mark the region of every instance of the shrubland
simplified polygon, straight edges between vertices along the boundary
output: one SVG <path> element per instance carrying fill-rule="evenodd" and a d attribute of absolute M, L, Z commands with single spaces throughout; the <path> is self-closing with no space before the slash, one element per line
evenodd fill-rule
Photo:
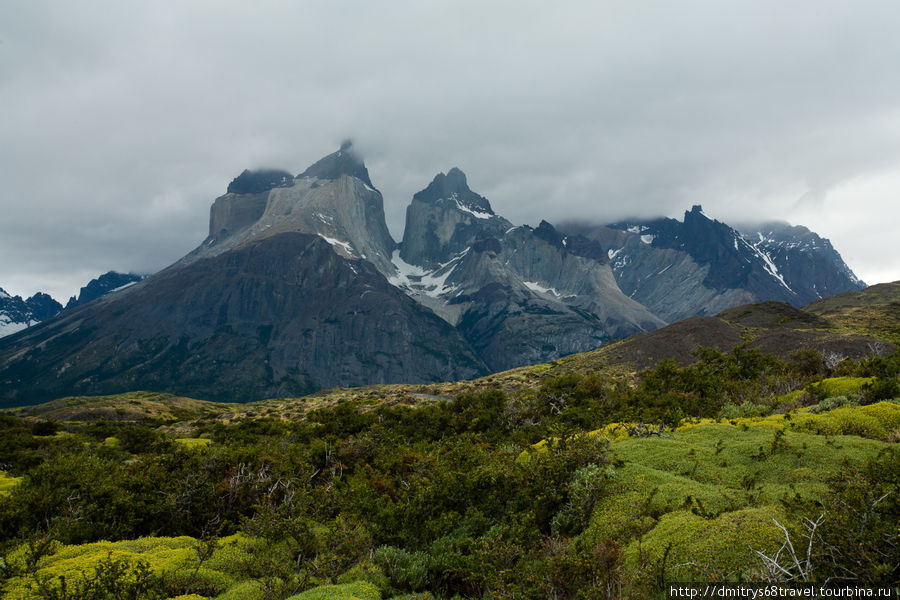
<path fill-rule="evenodd" d="M 830 364 L 813 350 L 798 352 L 783 361 L 744 346 L 727 353 L 699 348 L 696 362 L 684 367 L 667 360 L 639 373 L 611 376 L 595 372 L 542 376 L 536 384 L 503 390 L 486 382 L 448 399 L 424 394 L 410 403 L 354 400 L 308 406 L 292 419 L 272 410 L 268 415 L 216 418 L 214 410 L 180 418 L 163 410 L 140 420 L 87 422 L 0 416 L 0 577 L 4 598 L 218 598 L 222 599 L 417 598 L 640 598 L 660 596 L 663 582 L 709 580 L 754 581 L 804 579 L 899 585 L 898 502 L 900 495 L 899 355 Z M 810 567 L 798 572 L 784 557 L 786 536 L 792 543 Z"/>

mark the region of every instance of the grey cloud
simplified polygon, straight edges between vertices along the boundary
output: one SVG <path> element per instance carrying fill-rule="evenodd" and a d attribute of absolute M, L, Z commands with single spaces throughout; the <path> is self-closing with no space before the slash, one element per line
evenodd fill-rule
<path fill-rule="evenodd" d="M 270 166 L 299 172 L 351 135 L 366 158 L 374 184 L 383 192 L 391 232 L 400 237 L 406 203 L 437 173 L 458 165 L 497 211 L 516 223 L 578 218 L 601 222 L 627 216 L 676 215 L 697 202 L 718 219 L 779 218 L 808 225 L 831 239 L 862 277 L 900 278 L 900 268 L 884 213 L 895 209 L 883 197 L 859 196 L 847 207 L 828 201 L 834 191 L 900 165 L 900 82 L 894 62 L 900 54 L 900 10 L 894 2 L 630 2 L 571 2 L 561 6 L 535 2 L 382 2 L 283 3 L 9 2 L 0 7 L 0 102 L 0 182 L 0 286 L 25 294 L 43 288 L 63 298 L 89 277 L 111 268 L 141 271 L 161 269 L 204 238 L 209 204 L 243 168 Z M 869 215 L 864 231 L 843 226 L 843 210 Z"/>

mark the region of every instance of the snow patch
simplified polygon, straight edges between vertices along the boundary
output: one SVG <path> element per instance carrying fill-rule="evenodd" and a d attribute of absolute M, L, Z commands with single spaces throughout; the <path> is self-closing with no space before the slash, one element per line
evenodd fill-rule
<path fill-rule="evenodd" d="M 333 246 L 341 247 L 343 249 L 350 255 L 354 255 L 352 247 L 348 242 L 341 241 L 334 238 L 328 237 L 322 234 L 318 234 L 319 236 Z"/>
<path fill-rule="evenodd" d="M 626 231 L 631 233 L 638 234 L 642 233 L 650 228 L 647 226 L 643 226 L 633 225 L 635 226 L 631 226 L 627 227 Z"/>
<path fill-rule="evenodd" d="M 130 287 L 138 283 L 137 281 L 133 281 L 125 284 L 112 289 L 107 293 L 109 293 L 116 292 L 123 289 Z"/>
<path fill-rule="evenodd" d="M 622 248 L 615 250 L 615 251 L 611 249 L 608 250 L 608 257 L 610 261 L 614 259 L 618 254 L 622 252 L 623 248 Z"/>
<path fill-rule="evenodd" d="M 640 240 L 644 243 L 649 245 L 652 244 L 653 240 L 655 239 L 656 235 L 648 234 L 644 235 L 641 235 Z"/>
<path fill-rule="evenodd" d="M 398 248 L 394 250 L 390 260 L 397 270 L 397 274 L 388 278 L 388 282 L 399 288 L 404 288 L 415 293 L 421 293 L 435 298 L 456 291 L 457 287 L 447 285 L 446 280 L 454 270 L 460 259 L 468 253 L 468 248 L 462 252 L 432 271 L 426 271 L 423 267 L 407 263 L 400 257 Z"/>
<path fill-rule="evenodd" d="M 780 284 L 793 294 L 795 293 L 784 280 L 783 276 L 778 271 L 777 267 L 767 253 L 761 250 L 755 245 L 748 242 L 744 239 L 740 237 L 740 241 L 745 245 L 763 261 L 765 270 L 772 276 L 780 282 Z M 737 250 L 738 238 L 736 235 L 735 240 L 735 246 Z"/>
<path fill-rule="evenodd" d="M 0 337 L 4 337 L 25 329 L 30 325 L 30 323 L 16 322 L 8 321 L 0 318 Z"/>
<path fill-rule="evenodd" d="M 490 213 L 481 212 L 470 207 L 464 205 L 459 201 L 457 193 L 454 192 L 449 199 L 454 201 L 459 209 L 472 215 L 480 219 L 491 219 L 494 215 Z"/>
<path fill-rule="evenodd" d="M 548 293 L 552 294 L 557 297 L 560 297 L 560 293 L 554 288 L 550 287 L 545 287 L 536 282 L 528 281 L 523 281 L 523 283 L 529 290 L 542 293 Z"/>

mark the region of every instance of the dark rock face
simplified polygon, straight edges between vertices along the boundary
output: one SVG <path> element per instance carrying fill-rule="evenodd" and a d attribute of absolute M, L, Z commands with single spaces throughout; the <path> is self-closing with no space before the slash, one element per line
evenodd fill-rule
<path fill-rule="evenodd" d="M 604 227 L 565 229 L 569 231 L 578 231 L 606 247 L 615 278 L 624 293 L 647 307 L 665 321 L 672 322 L 696 315 L 713 315 L 729 307 L 767 300 L 776 300 L 799 306 L 818 297 L 819 290 L 827 290 L 828 294 L 861 289 L 865 285 L 857 279 L 829 243 L 804 228 L 778 227 L 771 225 L 743 233 L 725 224 L 707 217 L 700 206 L 694 206 L 681 221 L 666 219 L 617 223 Z"/>
<path fill-rule="evenodd" d="M 66 306 L 67 310 L 87 303 L 100 297 L 114 290 L 129 284 L 135 283 L 144 278 L 141 275 L 120 273 L 114 271 L 110 271 L 90 281 L 87 285 L 81 288 L 78 297 L 71 297 Z"/>
<path fill-rule="evenodd" d="M 0 343 L 0 400 L 5 406 L 32 403 L 63 395 L 113 393 L 136 389 L 161 390 L 215 400 L 246 401 L 267 397 L 303 394 L 325 387 L 401 381 L 416 382 L 469 378 L 486 373 L 485 366 L 453 328 L 394 287 L 367 261 L 344 259 L 321 237 L 299 233 L 287 233 L 257 240 L 216 257 L 199 260 L 181 269 L 171 269 L 19 335 L 14 343 Z"/>
<path fill-rule="evenodd" d="M 261 193 L 266 192 L 275 187 L 288 184 L 292 181 L 293 177 L 290 173 L 280 170 L 263 169 L 253 171 L 249 170 L 245 170 L 228 185 L 227 193 L 242 194 Z"/>
<path fill-rule="evenodd" d="M 754 227 L 750 226 L 741 228 L 745 240 L 767 256 L 798 298 L 799 303 L 804 304 L 839 293 L 863 290 L 867 285 L 857 278 L 828 240 L 802 226 L 794 226 L 781 222 L 770 222 Z"/>

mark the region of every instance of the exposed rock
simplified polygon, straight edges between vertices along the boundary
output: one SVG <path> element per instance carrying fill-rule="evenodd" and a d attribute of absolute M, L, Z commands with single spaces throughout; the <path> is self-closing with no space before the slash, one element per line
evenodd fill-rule
<path fill-rule="evenodd" d="M 32 403 L 63 395 L 106 394 L 138 389 L 160 390 L 213 400 L 246 401 L 267 397 L 302 394 L 326 387 L 389 382 L 425 382 L 476 377 L 487 372 L 482 362 L 453 328 L 394 287 L 367 261 L 345 259 L 335 252 L 333 246 L 318 236 L 293 232 L 253 240 L 229 252 L 164 272 L 35 327 L 19 336 L 14 344 L 0 344 L 0 401 L 4 406 Z"/>

